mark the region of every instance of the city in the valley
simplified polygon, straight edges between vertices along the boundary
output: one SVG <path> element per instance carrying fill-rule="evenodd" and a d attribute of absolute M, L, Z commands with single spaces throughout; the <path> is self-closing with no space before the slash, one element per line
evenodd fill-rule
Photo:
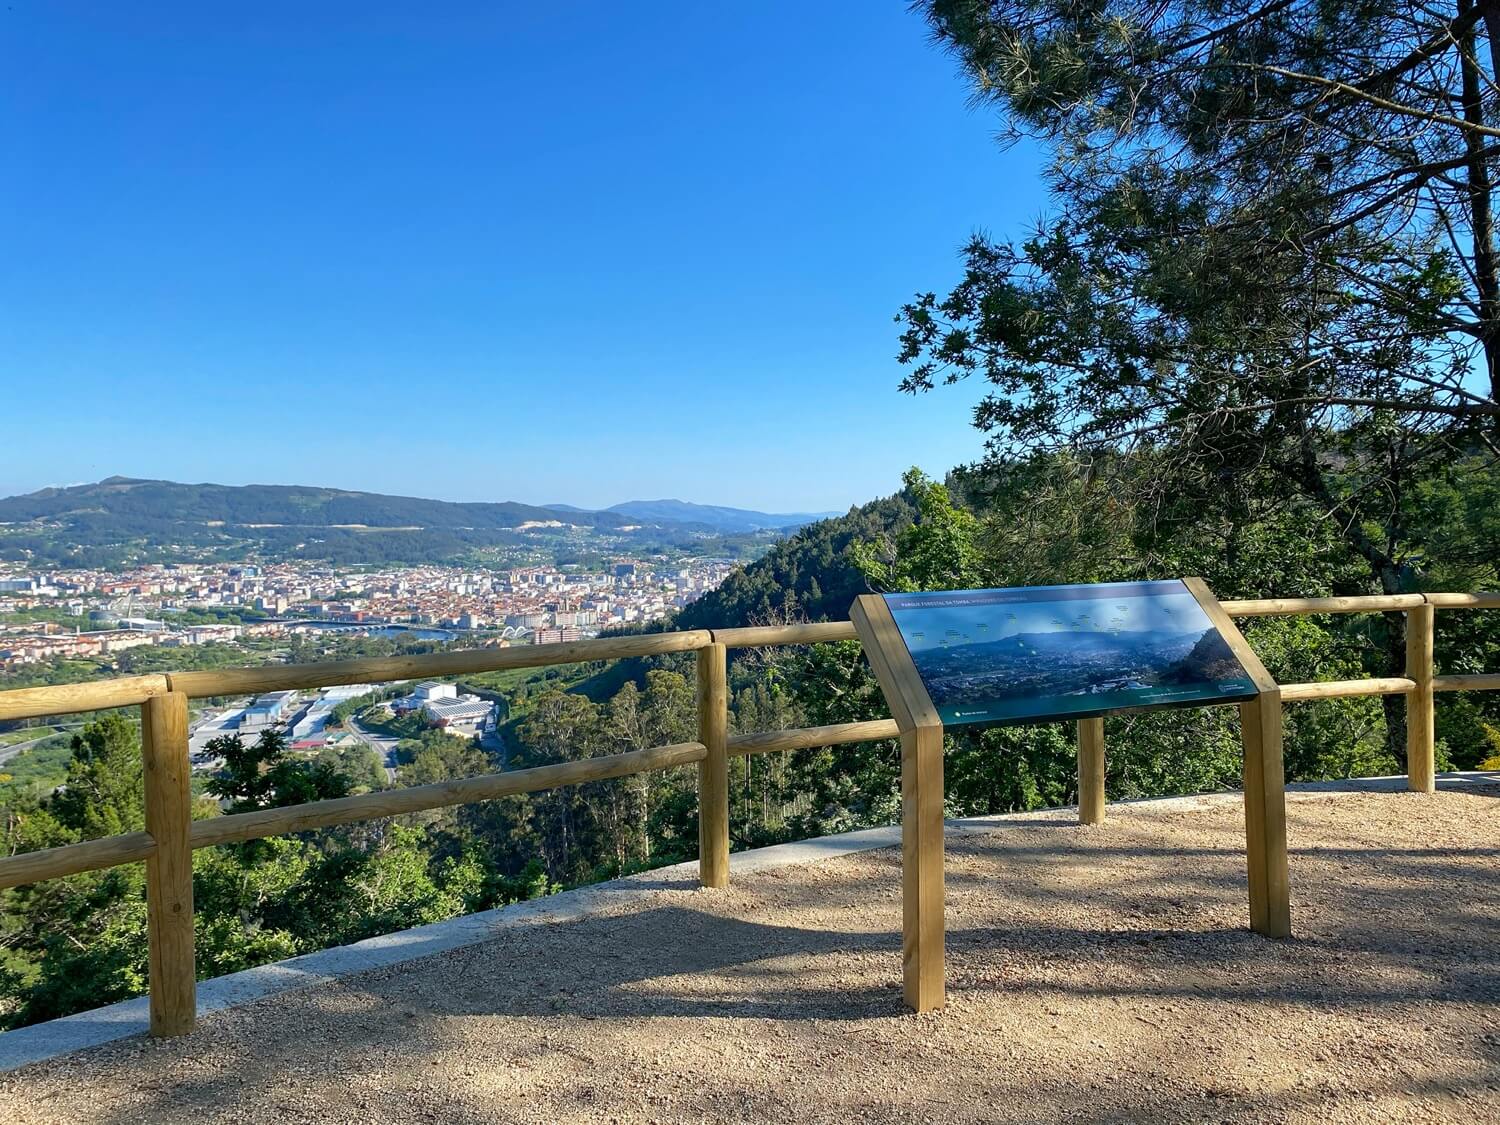
<path fill-rule="evenodd" d="M 472 647 L 568 642 L 594 636 L 609 628 L 655 622 L 718 586 L 737 564 L 726 559 L 702 558 L 671 562 L 621 557 L 591 571 L 554 564 L 497 569 L 414 566 L 359 570 L 305 562 L 143 565 L 127 570 L 0 571 L 0 679 L 27 682 L 54 678 L 65 667 L 78 674 L 134 671 L 150 656 L 152 667 L 194 666 L 211 652 L 222 662 L 256 663 L 283 657 L 289 647 L 308 640 L 366 638 L 447 642 Z M 200 767 L 207 742 L 226 733 L 253 737 L 268 726 L 284 731 L 296 749 L 312 749 L 343 736 L 327 722 L 338 704 L 369 689 L 331 688 L 318 693 L 279 693 L 239 701 L 196 720 L 193 745 Z M 386 702 L 394 714 L 417 713 L 436 727 L 486 740 L 497 718 L 494 701 L 463 693 L 450 684 L 404 685 L 404 694 Z M 372 735 L 366 738 L 393 765 L 393 748 Z"/>
<path fill-rule="evenodd" d="M 143 645 L 188 646 L 328 629 L 371 632 L 412 628 L 430 632 L 474 634 L 475 643 L 558 642 L 592 637 L 607 627 L 655 621 L 716 587 L 737 565 L 727 560 L 699 559 L 665 565 L 624 558 L 601 572 L 575 571 L 548 565 L 498 570 L 431 566 L 362 571 L 300 563 L 253 565 L 150 564 L 127 571 L 0 572 L 0 670 L 57 658 L 98 658 Z"/>

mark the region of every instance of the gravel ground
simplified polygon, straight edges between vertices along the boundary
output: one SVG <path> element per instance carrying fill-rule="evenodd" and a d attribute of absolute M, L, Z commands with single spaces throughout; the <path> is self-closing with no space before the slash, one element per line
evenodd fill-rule
<path fill-rule="evenodd" d="M 1500 784 L 1424 797 L 1406 794 L 1296 794 L 1289 804 L 1295 939 L 1272 943 L 1245 930 L 1241 813 L 1233 804 L 1186 812 L 1112 806 L 1107 825 L 1079 829 L 1064 813 L 950 841 L 948 855 L 948 1007 L 919 1017 L 902 1009 L 899 976 L 899 853 L 887 850 L 739 877 L 728 892 L 704 892 L 670 881 L 651 897 L 570 922 L 514 927 L 490 943 L 208 1016 L 193 1036 L 173 1041 L 127 1040 L 0 1077 L 0 1121 L 33 1123 L 398 1122 L 957 1121 L 1500 1122 Z"/>

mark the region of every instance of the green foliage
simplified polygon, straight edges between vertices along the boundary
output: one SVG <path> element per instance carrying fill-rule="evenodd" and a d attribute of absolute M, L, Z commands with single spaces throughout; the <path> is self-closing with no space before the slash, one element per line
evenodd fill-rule
<path fill-rule="evenodd" d="M 119 714 L 110 712 L 86 728 L 72 739 L 72 756 L 64 786 L 48 802 L 49 811 L 74 839 L 90 839 L 137 830 L 144 826 L 144 800 L 139 728 Z"/>
<path fill-rule="evenodd" d="M 917 522 L 900 530 L 891 549 L 882 552 L 876 544 L 860 540 L 850 545 L 849 558 L 871 586 L 884 591 L 905 592 L 928 589 L 963 589 L 980 585 L 980 559 L 977 542 L 979 522 L 971 512 L 954 504 L 945 485 L 932 481 L 914 467 L 904 475 L 905 494 L 915 499 L 918 510 Z"/>
<path fill-rule="evenodd" d="M 141 994 L 147 985 L 146 913 L 144 895 L 139 878 L 120 877 L 112 871 L 106 879 L 90 880 L 89 888 L 67 903 L 67 911 L 54 919 L 54 929 L 41 939 L 42 955 L 31 987 L 18 1006 L 16 1024 L 37 1022 Z"/>
<path fill-rule="evenodd" d="M 45 737 L 42 741 L 19 752 L 0 765 L 0 807 L 13 804 L 25 793 L 39 798 L 65 783 L 72 758 L 72 735 L 62 733 Z"/>
<path fill-rule="evenodd" d="M 345 745 L 327 745 L 320 749 L 313 758 L 314 770 L 324 770 L 341 779 L 344 789 L 351 795 L 383 789 L 386 785 L 386 774 L 380 757 L 374 749 L 363 743 L 356 742 Z"/>
<path fill-rule="evenodd" d="M 881 540 L 894 536 L 917 517 L 914 499 L 902 493 L 854 508 L 848 515 L 808 525 L 771 549 L 764 557 L 731 574 L 721 586 L 678 612 L 673 625 L 685 629 L 723 627 L 727 624 L 757 624 L 799 620 L 844 619 L 855 596 L 869 591 L 864 578 L 848 554 L 852 543 Z"/>
<path fill-rule="evenodd" d="M 525 843 L 509 847 L 455 817 L 423 826 L 389 823 L 270 839 L 194 853 L 198 975 L 213 976 L 386 932 L 553 892 L 560 886 Z M 0 892 L 0 1027 L 26 1024 L 140 994 L 146 985 L 144 880 L 137 865 Z M 142 822 L 140 749 L 138 731 L 121 717 L 108 714 L 75 736 L 66 789 L 43 799 L 17 799 L 5 813 L 6 850 L 27 851 L 96 835 L 140 829 Z M 289 756 L 283 735 L 272 727 L 248 747 L 236 735 L 213 741 L 209 749 L 225 757 L 225 767 L 207 787 L 231 812 L 342 796 L 362 768 L 369 783 L 384 777 L 369 753 L 329 752 L 312 762 Z M 472 742 L 429 730 L 401 782 L 414 784 L 493 768 Z"/>
<path fill-rule="evenodd" d="M 345 796 L 350 792 L 349 780 L 334 764 L 325 759 L 306 761 L 288 756 L 286 736 L 278 727 L 264 728 L 253 745 L 246 746 L 238 733 L 212 739 L 205 745 L 209 755 L 223 758 L 225 765 L 206 785 L 207 792 L 227 803 L 227 811 L 234 813 L 270 807 L 279 807 Z"/>
<path fill-rule="evenodd" d="M 0 983 L 15 991 L 0 994 L 0 1019 L 11 1024 L 32 1022 L 139 993 L 145 982 L 143 875 L 138 866 L 84 874 L 0 893 L 0 943 L 7 951 L 0 965 Z M 5 813 L 5 850 L 9 854 L 142 829 L 144 820 L 139 730 L 120 715 L 109 712 L 73 736 L 65 788 L 48 796 L 19 798 Z"/>

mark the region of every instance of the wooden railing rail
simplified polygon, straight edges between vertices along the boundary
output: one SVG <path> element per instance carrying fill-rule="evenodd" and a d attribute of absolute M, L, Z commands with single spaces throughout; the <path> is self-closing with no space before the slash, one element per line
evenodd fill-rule
<path fill-rule="evenodd" d="M 144 675 L 70 684 L 14 689 L 0 692 L 0 720 L 24 719 L 91 711 L 144 704 L 149 698 L 166 694 L 170 689 L 167 677 L 163 675 Z"/>
<path fill-rule="evenodd" d="M 694 764 L 704 760 L 707 751 L 701 743 L 686 743 L 394 790 L 193 820 L 186 834 L 191 850 L 495 799 L 505 796 Z M 156 838 L 148 830 L 0 858 L 0 889 L 150 859 L 158 853 Z M 148 783 L 149 791 L 162 788 Z"/>
<path fill-rule="evenodd" d="M 1393 694 L 1407 694 L 1416 689 L 1416 681 L 1403 677 L 1389 677 L 1346 681 L 1323 681 L 1279 685 L 1282 701 L 1299 701 Z"/>
<path fill-rule="evenodd" d="M 106 869 L 148 859 L 156 853 L 156 841 L 147 831 L 138 831 L 124 834 L 12 855 L 0 859 L 0 890 L 94 870 Z"/>
<path fill-rule="evenodd" d="M 857 633 L 851 620 L 826 622 L 719 629 L 712 630 L 714 640 L 731 648 L 772 647 L 777 646 L 857 640 Z"/>
<path fill-rule="evenodd" d="M 150 698 L 176 690 L 192 698 L 221 697 L 352 684 L 371 684 L 543 666 L 593 662 L 694 651 L 713 643 L 709 630 L 692 630 L 595 639 L 583 641 L 291 665 L 275 665 L 130 677 L 0 692 L 0 720 L 44 717 L 143 704 Z"/>
<path fill-rule="evenodd" d="M 213 817 L 193 822 L 190 841 L 194 849 L 491 800 L 511 795 L 638 774 L 702 762 L 706 756 L 705 746 L 697 742 L 670 745 L 513 771 L 452 780 L 408 788 L 377 791 L 361 795 Z"/>
<path fill-rule="evenodd" d="M 735 734 L 728 738 L 728 753 L 733 756 L 739 756 L 898 738 L 900 733 L 898 725 L 894 719 L 883 719 L 777 731 Z"/>
<path fill-rule="evenodd" d="M 544 645 L 446 652 L 413 656 L 122 677 L 111 680 L 0 691 L 0 721 L 137 706 L 142 710 L 146 830 L 0 858 L 0 889 L 139 861 L 146 861 L 152 1034 L 172 1036 L 192 1028 L 195 1012 L 191 851 L 200 848 L 487 800 L 522 793 L 695 764 L 699 767 L 700 881 L 719 888 L 728 882 L 729 826 L 727 763 L 730 757 L 900 737 L 895 718 L 777 731 L 729 734 L 726 650 L 853 640 L 858 637 L 851 621 L 657 633 Z M 188 699 L 382 682 L 689 652 L 696 653 L 699 741 L 282 808 L 264 809 L 192 821 L 188 780 Z M 1402 693 L 1407 700 L 1409 787 L 1430 792 L 1434 786 L 1432 696 L 1437 691 L 1500 690 L 1500 673 L 1434 676 L 1431 634 L 1435 609 L 1500 608 L 1500 592 L 1240 600 L 1220 603 L 1228 615 L 1244 617 L 1364 612 L 1404 612 L 1408 620 L 1406 676 L 1280 686 L 1283 702 Z M 1088 824 L 1104 819 L 1104 748 L 1102 719 L 1079 721 L 1080 817 Z"/>
<path fill-rule="evenodd" d="M 1401 594 L 1310 598 L 1284 598 L 1227 600 L 1220 603 L 1225 612 L 1234 617 L 1248 617 L 1402 611 L 1427 604 L 1427 594 Z"/>
<path fill-rule="evenodd" d="M 1457 674 L 1453 675 L 1433 676 L 1432 683 L 1434 691 L 1467 691 L 1500 689 L 1500 674 Z"/>
<path fill-rule="evenodd" d="M 661 655 L 699 650 L 712 643 L 711 635 L 706 629 L 603 638 L 563 643 L 466 650 L 384 658 L 372 658 L 302 665 L 282 665 L 169 674 L 170 690 L 185 692 L 190 698 L 216 697 L 351 684 L 366 684 Z"/>
<path fill-rule="evenodd" d="M 1429 604 L 1436 608 L 1500 608 L 1500 592 L 1450 593 L 1435 593 L 1423 594 Z"/>

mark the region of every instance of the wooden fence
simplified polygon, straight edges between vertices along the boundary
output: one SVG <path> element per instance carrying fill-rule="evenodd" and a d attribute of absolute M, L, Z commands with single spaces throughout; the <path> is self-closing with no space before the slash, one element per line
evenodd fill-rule
<path fill-rule="evenodd" d="M 146 830 L 0 858 L 0 889 L 144 860 L 146 867 L 151 1032 L 158 1036 L 178 1035 L 192 1029 L 196 1012 L 191 853 L 194 849 L 498 798 L 502 796 L 697 764 L 700 819 L 700 881 L 707 887 L 727 886 L 729 862 L 728 758 L 732 756 L 896 738 L 899 727 L 891 718 L 790 730 L 732 734 L 728 733 L 727 650 L 856 640 L 852 622 L 825 623 L 673 632 L 501 649 L 466 650 L 413 656 L 123 677 L 106 681 L 0 691 L 0 721 L 135 706 L 141 707 Z M 697 653 L 698 741 L 409 788 L 195 820 L 191 820 L 188 701 L 192 699 L 466 674 L 687 652 Z M 1500 688 L 1500 674 L 1434 676 L 1433 623 L 1436 609 L 1500 608 L 1500 593 L 1436 594 L 1227 601 L 1222 606 L 1233 617 L 1400 611 L 1407 615 L 1407 664 L 1404 677 L 1280 685 L 1282 701 L 1392 694 L 1407 695 L 1409 786 L 1424 793 L 1434 790 L 1433 692 Z M 1078 724 L 1079 816 L 1085 824 L 1104 817 L 1105 752 L 1102 719 L 1084 719 Z"/>

